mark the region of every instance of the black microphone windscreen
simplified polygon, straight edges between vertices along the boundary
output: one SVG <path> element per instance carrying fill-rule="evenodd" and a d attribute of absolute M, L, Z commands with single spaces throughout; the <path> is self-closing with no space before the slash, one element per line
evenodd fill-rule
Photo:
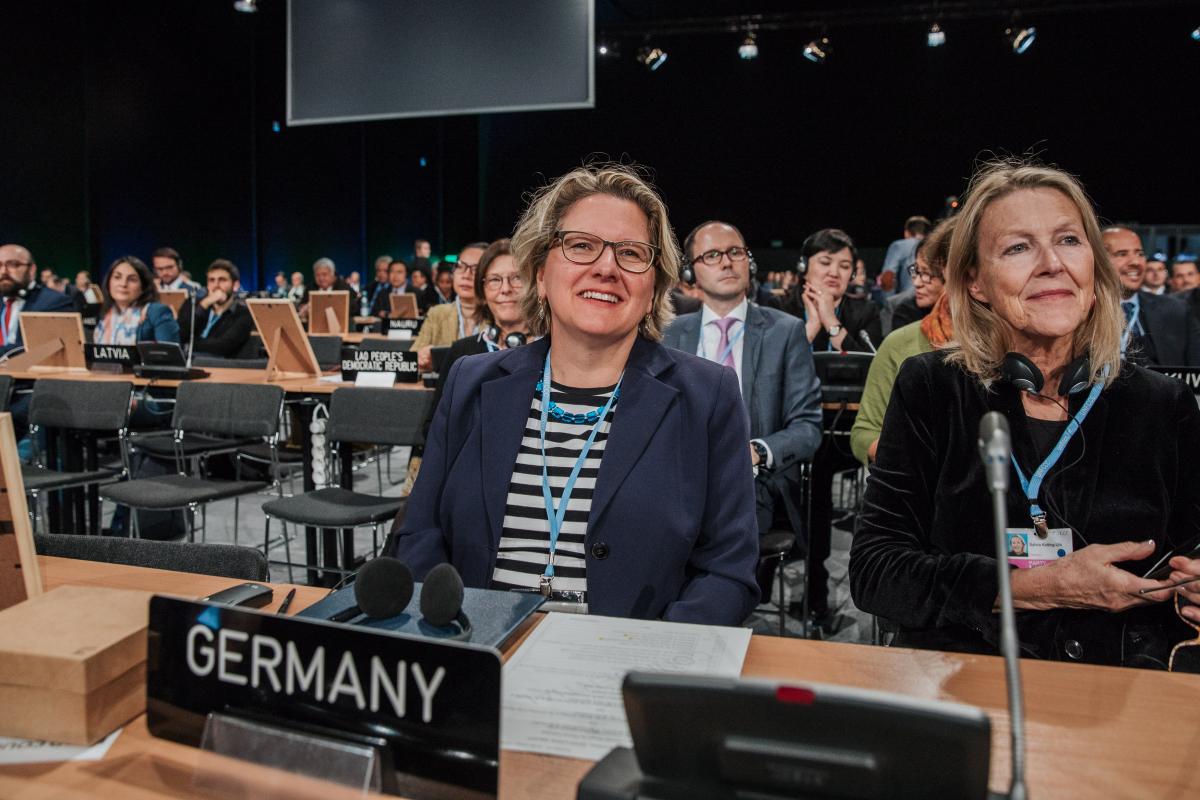
<path fill-rule="evenodd" d="M 446 626 L 455 620 L 461 610 L 464 596 L 464 587 L 461 577 L 451 563 L 443 563 L 434 567 L 427 575 L 424 581 L 420 599 L 420 610 L 423 617 L 429 624 L 439 627 Z"/>
<path fill-rule="evenodd" d="M 356 603 L 365 615 L 373 619 L 383 619 L 400 615 L 408 605 L 414 590 L 414 579 L 408 566 L 401 561 L 391 557 L 379 557 L 367 562 L 359 571 L 354 584 Z"/>

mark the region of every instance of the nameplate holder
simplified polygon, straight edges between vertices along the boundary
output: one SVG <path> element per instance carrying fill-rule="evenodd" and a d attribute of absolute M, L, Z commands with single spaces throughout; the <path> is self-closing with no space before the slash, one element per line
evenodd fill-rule
<path fill-rule="evenodd" d="M 359 371 L 356 375 L 354 385 L 359 387 L 382 388 L 393 388 L 396 381 L 396 374 L 393 372 L 377 372 Z"/>
<path fill-rule="evenodd" d="M 1180 381 L 1184 382 L 1194 394 L 1200 395 L 1200 367 L 1180 366 L 1164 366 L 1150 365 L 1149 369 Z"/>
<path fill-rule="evenodd" d="M 448 796 L 496 797 L 498 787 L 501 656 L 494 648 L 409 636 L 311 619 L 286 617 L 239 608 L 158 596 L 151 598 L 147 674 L 147 727 L 155 736 L 244 758 L 252 741 L 270 746 L 272 764 L 287 769 L 307 758 L 311 768 L 313 748 L 339 758 L 337 773 L 317 772 L 358 788 L 427 797 L 435 787 Z"/>
<path fill-rule="evenodd" d="M 84 345 L 88 368 L 95 371 L 108 372 L 131 372 L 134 365 L 142 363 L 135 345 L 106 344 L 88 343 Z"/>
<path fill-rule="evenodd" d="M 424 318 L 402 318 L 388 320 L 388 330 L 389 338 L 400 338 L 405 339 L 415 337 L 420 331 L 424 323 Z M 410 335 L 403 335 L 403 331 L 408 331 Z"/>
<path fill-rule="evenodd" d="M 395 383 L 416 383 L 420 377 L 417 362 L 417 353 L 402 351 L 358 349 L 344 352 L 341 364 L 342 377 L 345 382 L 356 382 L 359 375 L 365 373 L 389 373 L 394 376 Z"/>

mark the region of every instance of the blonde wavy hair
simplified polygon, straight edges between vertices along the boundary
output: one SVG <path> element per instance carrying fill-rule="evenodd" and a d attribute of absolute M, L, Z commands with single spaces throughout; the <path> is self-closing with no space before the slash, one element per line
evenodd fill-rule
<path fill-rule="evenodd" d="M 535 192 L 518 222 L 511 239 L 512 256 L 526 287 L 521 302 L 523 315 L 528 322 L 530 335 L 543 336 L 549 332 L 552 310 L 538 295 L 537 278 L 544 266 L 548 255 L 559 239 L 555 236 L 562 218 L 573 204 L 589 196 L 603 194 L 634 202 L 647 215 L 650 241 L 659 250 L 652 268 L 656 271 L 651 312 L 639 323 L 638 333 L 651 341 L 660 341 L 666 328 L 674 317 L 668 292 L 679 280 L 681 253 L 669 221 L 666 206 L 654 188 L 637 168 L 620 164 L 604 163 L 578 167 Z"/>
<path fill-rule="evenodd" d="M 947 345 L 948 360 L 958 364 L 988 387 L 1000 377 L 1000 365 L 1008 349 L 1006 323 L 986 304 L 971 297 L 969 288 L 979 269 L 978 238 L 982 219 L 990 204 L 1015 191 L 1026 189 L 1054 189 L 1070 199 L 1079 212 L 1094 259 L 1094 287 L 1096 300 L 1083 324 L 1078 327 L 1074 335 L 1073 350 L 1076 355 L 1089 353 L 1091 383 L 1102 382 L 1107 386 L 1118 376 L 1121 364 L 1120 339 L 1125 320 L 1120 306 L 1121 290 L 1119 278 L 1109 259 L 1093 207 L 1079 181 L 1064 171 L 1019 159 L 1003 159 L 983 163 L 972 179 L 952 235 L 946 269 L 947 290 L 955 340 Z"/>

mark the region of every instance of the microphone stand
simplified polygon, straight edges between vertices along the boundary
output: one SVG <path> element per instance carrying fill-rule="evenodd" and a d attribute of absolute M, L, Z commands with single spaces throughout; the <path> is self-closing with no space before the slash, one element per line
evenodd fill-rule
<path fill-rule="evenodd" d="M 1019 650 L 1006 545 L 1007 513 L 1006 497 L 1009 483 L 1009 465 L 1011 451 L 1007 420 L 997 412 L 988 412 L 981 424 L 979 444 L 986 471 L 992 503 L 1001 621 L 1001 647 L 1005 663 L 1007 695 L 1010 718 L 1011 750 L 1011 782 L 1009 800 L 1027 800 L 1028 796 L 1024 778 L 1026 754 L 1022 683 L 1019 668 Z"/>
<path fill-rule="evenodd" d="M 198 306 L 194 289 L 188 284 L 189 298 L 191 306 L 188 350 L 185 368 L 189 376 L 191 371 L 194 346 L 195 330 L 197 322 L 197 314 Z"/>
<path fill-rule="evenodd" d="M 859 339 L 868 346 L 872 355 L 877 355 L 877 348 L 874 346 L 868 333 L 865 329 L 859 332 Z"/>

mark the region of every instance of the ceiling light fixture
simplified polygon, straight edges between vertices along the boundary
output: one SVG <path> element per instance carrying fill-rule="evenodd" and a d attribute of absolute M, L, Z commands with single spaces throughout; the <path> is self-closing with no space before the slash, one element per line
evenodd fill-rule
<path fill-rule="evenodd" d="M 667 60 L 668 56 L 665 50 L 647 45 L 639 49 L 637 56 L 637 61 L 642 64 L 652 72 L 658 70 Z"/>
<path fill-rule="evenodd" d="M 759 51 L 756 39 L 756 34 L 752 31 L 748 30 L 745 37 L 737 51 L 739 56 L 742 60 L 749 61 L 757 58 Z"/>
<path fill-rule="evenodd" d="M 946 35 L 938 23 L 934 22 L 927 32 L 927 46 L 932 48 L 936 47 L 940 47 L 944 45 L 946 40 Z"/>
<path fill-rule="evenodd" d="M 805 59 L 817 64 L 823 64 L 832 52 L 831 42 L 828 36 L 823 35 L 818 39 L 812 40 L 803 48 L 803 55 Z"/>

